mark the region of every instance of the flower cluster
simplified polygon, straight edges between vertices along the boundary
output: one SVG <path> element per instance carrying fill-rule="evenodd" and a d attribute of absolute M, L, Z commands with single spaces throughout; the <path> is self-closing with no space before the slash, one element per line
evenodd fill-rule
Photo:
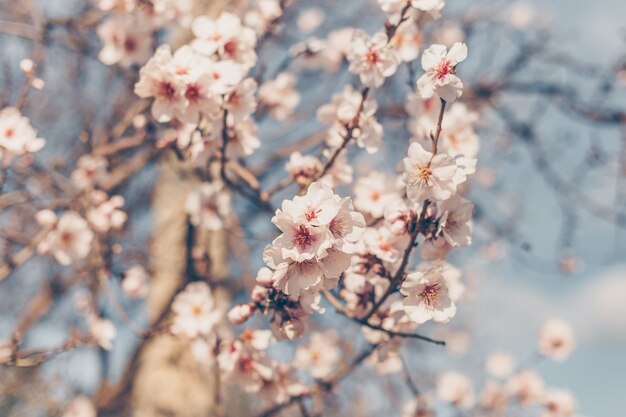
<path fill-rule="evenodd" d="M 152 41 L 154 32 L 169 24 L 174 23 L 185 26 L 189 24 L 190 14 L 193 2 L 189 0 L 159 0 L 147 2 L 139 0 L 99 0 L 99 7 L 108 14 L 109 18 L 99 25 L 96 31 L 104 45 L 97 56 L 106 65 L 119 65 L 125 67 L 138 64 L 144 64 L 151 55 L 153 50 Z"/>

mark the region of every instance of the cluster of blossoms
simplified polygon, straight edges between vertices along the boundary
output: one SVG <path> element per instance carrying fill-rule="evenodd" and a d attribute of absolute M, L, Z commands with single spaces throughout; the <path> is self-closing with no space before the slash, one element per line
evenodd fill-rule
<path fill-rule="evenodd" d="M 435 416 L 434 398 L 450 405 L 462 413 L 477 413 L 487 415 L 506 415 L 509 409 L 515 407 L 522 410 L 538 410 L 541 417 L 573 417 L 576 412 L 576 403 L 572 394 L 567 390 L 547 388 L 544 381 L 535 371 L 516 364 L 514 358 L 506 353 L 498 352 L 491 355 L 486 361 L 485 368 L 487 378 L 481 391 L 477 393 L 469 376 L 456 371 L 448 371 L 441 373 L 437 379 L 434 393 L 424 393 L 406 404 L 404 417 L 412 417 L 417 415 Z M 545 323 L 541 330 L 536 351 L 543 356 L 558 361 L 564 361 L 572 350 L 574 342 L 573 330 L 567 323 L 559 319 L 551 319 Z"/>
<path fill-rule="evenodd" d="M 444 0 L 378 0 L 388 19 L 385 29 L 370 36 L 360 29 L 346 28 L 292 47 L 291 52 L 300 68 L 336 70 L 347 61 L 349 71 L 358 76 L 361 86 L 347 85 L 316 111 L 318 120 L 326 127 L 324 146 L 319 156 L 291 153 L 285 168 L 292 182 L 300 187 L 300 195 L 282 201 L 271 220 L 281 233 L 263 250 L 264 267 L 259 270 L 249 301 L 227 311 L 212 288 L 204 281 L 192 281 L 172 299 L 170 334 L 193 340 L 193 353 L 201 364 L 217 367 L 225 379 L 273 404 L 287 404 L 312 392 L 295 375 L 305 370 L 326 389 L 339 379 L 346 348 L 335 331 L 313 332 L 295 351 L 293 365 L 276 361 L 267 352 L 275 341 L 305 337 L 313 313 L 324 313 L 323 299 L 362 328 L 363 338 L 374 348 L 367 361 L 378 373 L 400 373 L 405 366 L 399 353 L 406 336 L 428 322 L 443 324 L 453 319 L 465 291 L 461 271 L 446 261 L 451 250 L 471 245 L 473 205 L 468 199 L 468 179 L 476 170 L 478 114 L 457 101 L 463 94 L 463 83 L 455 72 L 468 53 L 464 42 L 442 42 L 423 49 L 421 21 L 439 16 Z M 262 83 L 249 74 L 257 64 L 257 41 L 274 29 L 284 6 L 278 0 L 260 0 L 242 17 L 227 12 L 214 19 L 204 16 L 190 20 L 190 0 L 100 0 L 100 8 L 112 14 L 97 30 L 105 45 L 98 56 L 105 64 L 142 65 L 134 91 L 139 97 L 152 100 L 151 113 L 156 122 L 169 124 L 162 142 L 176 147 L 177 154 L 201 169 L 219 161 L 223 180 L 202 182 L 188 194 L 184 206 L 190 225 L 211 232 L 230 228 L 233 207 L 225 173 L 228 162 L 241 162 L 261 146 L 256 121 L 267 115 L 280 122 L 292 118 L 300 102 L 295 73 L 284 71 Z M 83 199 L 57 216 L 53 210 L 40 210 L 35 218 L 44 231 L 38 250 L 52 255 L 61 265 L 71 265 L 89 257 L 102 238 L 122 229 L 128 220 L 122 196 L 105 193 L 110 163 L 105 157 L 86 155 L 80 158 L 70 180 Z M 531 370 L 514 370 L 513 359 L 503 353 L 487 361 L 488 381 L 478 396 L 469 377 L 451 370 L 438 376 L 433 393 L 422 393 L 405 405 L 405 416 L 433 416 L 436 399 L 463 412 L 476 409 L 488 414 L 501 413 L 513 402 L 523 407 L 542 405 L 542 417 L 571 417 L 576 409 L 572 395 L 562 390 L 546 391 L 540 377 Z M 348 145 L 353 142 L 369 154 L 377 153 L 383 142 L 383 126 L 376 119 L 375 91 L 397 72 L 400 65 L 419 59 L 424 71 L 406 102 L 411 140 L 399 175 L 372 170 L 355 181 L 352 197 L 341 197 L 334 187 L 353 183 L 354 173 L 347 156 Z M 39 150 L 44 142 L 16 108 L 7 108 L 0 112 L 0 151 L 9 157 Z M 559 361 L 566 359 L 573 347 L 573 332 L 566 323 L 552 319 L 541 331 L 538 354 Z M 109 351 L 117 334 L 114 324 L 95 311 L 93 299 L 80 302 L 93 343 Z M 172 22 L 189 26 L 195 38 L 175 51 L 165 44 L 153 51 L 154 32 Z M 123 273 L 122 290 L 131 298 L 144 298 L 149 292 L 149 275 L 143 267 L 135 264 Z M 235 325 L 247 324 L 257 312 L 269 318 L 269 330 L 247 329 L 236 336 L 222 326 L 225 316 Z M 77 398 L 67 413 L 94 413 L 93 406 Z M 10 360 L 12 345 L 0 342 L 0 364 Z M 419 245 L 421 259 L 415 263 L 412 254 Z"/>
<path fill-rule="evenodd" d="M 278 120 L 282 120 L 291 115 L 301 99 L 295 89 L 296 79 L 292 73 L 281 73 L 274 79 L 269 79 L 259 87 L 257 81 L 245 75 L 256 63 L 258 58 L 255 49 L 258 35 L 253 29 L 243 24 L 237 15 L 225 12 L 214 20 L 204 16 L 197 17 L 190 26 L 195 37 L 188 45 L 183 46 L 173 53 L 168 45 L 160 46 L 150 60 L 141 68 L 139 80 L 135 86 L 135 93 L 142 98 L 153 98 L 152 114 L 158 122 L 171 122 L 174 129 L 171 135 L 180 149 L 189 152 L 194 163 L 199 166 L 205 166 L 208 161 L 220 152 L 227 141 L 225 152 L 228 158 L 238 158 L 249 155 L 260 146 L 256 124 L 252 116 L 260 105 L 260 110 L 265 111 Z"/>
<path fill-rule="evenodd" d="M 173 23 L 184 26 L 189 26 L 193 1 L 189 0 L 154 0 L 150 1 L 132 0 L 100 0 L 98 5 L 101 10 L 107 12 L 109 18 L 99 25 L 96 31 L 104 45 L 97 57 L 106 65 L 120 65 L 125 67 L 144 64 L 154 51 L 152 42 L 155 32 Z"/>
<path fill-rule="evenodd" d="M 247 310 L 248 315 L 237 321 L 245 321 L 257 307 L 262 311 L 272 311 L 272 324 L 277 336 L 291 339 L 302 335 L 306 329 L 306 319 L 312 311 L 323 311 L 319 305 L 320 299 L 320 291 L 332 289 L 337 286 L 341 274 L 349 267 L 356 243 L 361 237 L 365 228 L 365 221 L 363 215 L 355 211 L 350 198 L 342 198 L 334 193 L 330 186 L 321 182 L 314 182 L 308 188 L 306 194 L 283 202 L 281 209 L 277 210 L 272 221 L 282 233 L 264 250 L 264 260 L 268 267 L 261 270 L 257 278 L 258 284 L 252 295 L 253 302 Z"/>

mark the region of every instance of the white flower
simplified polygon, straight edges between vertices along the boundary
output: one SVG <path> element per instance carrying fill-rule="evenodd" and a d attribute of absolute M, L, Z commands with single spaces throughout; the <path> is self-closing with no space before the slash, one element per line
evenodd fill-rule
<path fill-rule="evenodd" d="M 118 14 L 98 26 L 97 33 L 104 43 L 103 49 L 99 52 L 98 57 L 104 64 L 109 65 L 118 64 L 122 66 L 127 67 L 133 64 L 143 64 L 150 58 L 152 51 L 152 32 L 151 28 L 142 23 L 141 19 L 137 19 L 128 14 Z"/>
<path fill-rule="evenodd" d="M 96 206 L 87 212 L 87 219 L 96 231 L 102 233 L 106 233 L 111 230 L 117 230 L 122 228 L 127 219 L 127 214 L 121 209 L 124 204 L 124 197 L 117 195 L 109 198 L 104 191 L 96 190 L 91 193 L 92 202 Z"/>
<path fill-rule="evenodd" d="M 475 158 L 480 148 L 480 140 L 475 130 L 475 126 L 479 118 L 478 113 L 469 110 L 464 103 L 455 102 L 447 108 L 442 125 L 442 132 L 438 144 L 438 149 L 452 156 L 462 155 L 468 158 Z M 418 114 L 408 122 L 408 129 L 416 136 L 416 140 L 428 150 L 432 150 L 432 142 L 429 137 L 430 133 L 436 130 L 438 113 L 436 112 L 437 106 L 430 105 L 433 99 L 429 99 L 425 101 L 428 105 L 416 105 L 414 100 L 407 101 L 407 110 L 422 112 Z"/>
<path fill-rule="evenodd" d="M 297 196 L 290 200 L 285 200 L 282 205 L 281 210 L 278 210 L 272 220 L 275 224 L 285 215 L 295 222 L 301 222 L 317 226 L 327 226 L 337 214 L 339 210 L 334 192 L 330 186 L 319 182 L 315 182 L 310 185 L 305 196 Z"/>
<path fill-rule="evenodd" d="M 435 411 L 432 404 L 432 400 L 430 397 L 420 396 L 406 403 L 403 409 L 403 417 L 436 417 Z"/>
<path fill-rule="evenodd" d="M 491 375 L 499 378 L 503 378 L 509 376 L 513 370 L 515 366 L 515 361 L 513 357 L 509 354 L 504 352 L 497 352 L 490 355 L 487 359 L 485 366 L 486 371 Z"/>
<path fill-rule="evenodd" d="M 174 334 L 181 334 L 191 338 L 210 334 L 213 330 L 215 326 L 221 318 L 222 314 L 216 307 L 214 299 L 209 286 L 204 282 L 192 282 L 180 293 L 176 295 L 171 307 L 174 314 L 174 321 L 171 329 Z"/>
<path fill-rule="evenodd" d="M 474 403 L 474 393 L 472 384 L 469 378 L 466 376 L 457 372 L 449 371 L 440 375 L 437 381 L 437 394 L 440 399 L 444 401 L 452 404 L 456 407 L 462 409 L 469 409 Z"/>
<path fill-rule="evenodd" d="M 279 2 L 279 0 L 257 0 L 252 7 L 249 7 L 244 17 L 244 23 L 248 26 L 254 29 L 258 36 L 266 33 L 270 27 L 271 23 L 280 17 L 283 12 Z"/>
<path fill-rule="evenodd" d="M 64 412 L 63 417 L 96 417 L 97 413 L 96 409 L 92 401 L 85 396 L 81 395 L 74 398 L 67 407 Z"/>
<path fill-rule="evenodd" d="M 416 25 L 409 23 L 400 26 L 394 35 L 390 42 L 390 45 L 396 52 L 401 61 L 406 62 L 410 62 L 416 59 L 419 55 L 420 48 L 422 45 L 422 35 Z"/>
<path fill-rule="evenodd" d="M 91 335 L 102 349 L 111 350 L 113 341 L 117 334 L 117 330 L 111 321 L 106 319 L 100 318 L 94 315 L 90 314 L 88 318 L 88 322 L 89 330 Z"/>
<path fill-rule="evenodd" d="M 412 201 L 419 202 L 427 199 L 436 200 L 445 200 L 451 198 L 456 192 L 458 185 L 466 181 L 468 174 L 473 172 L 475 160 L 455 159 L 446 154 L 439 153 L 434 155 L 426 150 L 420 145 L 412 142 L 408 151 L 408 157 L 404 159 L 405 175 L 405 182 L 407 186 L 407 195 Z M 460 165 L 467 164 L 467 166 Z"/>
<path fill-rule="evenodd" d="M 545 410 L 541 417 L 569 417 L 574 415 L 576 404 L 575 398 L 569 391 L 563 390 L 554 390 L 545 394 L 542 402 Z"/>
<path fill-rule="evenodd" d="M 224 12 L 215 20 L 211 19 L 206 16 L 199 16 L 193 21 L 192 28 L 193 33 L 197 38 L 191 44 L 192 47 L 202 54 L 209 56 L 216 54 L 222 59 L 228 59 L 242 65 L 246 70 L 254 66 L 257 60 L 255 49 L 257 37 L 254 30 L 242 25 L 241 19 L 235 14 Z"/>
<path fill-rule="evenodd" d="M 0 151 L 5 150 L 10 154 L 21 155 L 28 152 L 35 152 L 41 149 L 45 145 L 45 140 L 37 137 L 36 130 L 32 127 L 28 118 L 22 115 L 18 109 L 13 107 L 7 107 L 0 111 Z"/>
<path fill-rule="evenodd" d="M 480 403 L 483 408 L 493 413 L 502 413 L 508 407 L 508 394 L 505 389 L 505 388 L 500 385 L 493 382 L 487 382 L 480 396 Z"/>
<path fill-rule="evenodd" d="M 574 347 L 574 334 L 571 326 L 566 322 L 557 318 L 552 318 L 544 324 L 540 332 L 538 349 L 539 353 L 555 361 L 562 362 L 568 358 Z"/>
<path fill-rule="evenodd" d="M 398 12 L 410 2 L 411 7 L 424 12 L 428 12 L 436 16 L 440 10 L 444 7 L 445 3 L 444 0 L 378 0 L 379 4 L 380 4 L 383 11 L 388 12 Z"/>
<path fill-rule="evenodd" d="M 89 229 L 87 221 L 74 211 L 67 211 L 59 219 L 55 228 L 47 234 L 45 242 L 47 248 L 61 265 L 68 265 L 87 256 L 90 251 L 94 233 Z"/>
<path fill-rule="evenodd" d="M 419 267 L 418 271 L 408 274 L 399 291 L 404 295 L 402 302 L 402 308 L 412 321 L 418 324 L 422 324 L 430 320 L 440 323 L 445 323 L 455 316 L 457 310 L 454 298 L 444 274 L 449 267 L 444 264 L 436 263 L 438 264 L 428 265 L 424 264 Z"/>
<path fill-rule="evenodd" d="M 392 49 L 387 46 L 387 37 L 385 33 L 381 32 L 377 33 L 371 39 L 367 34 L 361 30 L 355 30 L 353 35 L 352 46 L 347 58 L 350 63 L 349 71 L 358 75 L 363 84 L 370 87 L 380 87 L 384 82 L 386 77 L 389 77 L 395 73 L 399 64 L 399 58 Z"/>
<path fill-rule="evenodd" d="M 426 73 L 418 80 L 417 85 L 422 98 L 429 98 L 436 94 L 442 99 L 448 102 L 453 102 L 462 95 L 463 86 L 462 82 L 456 75 L 456 66 L 461 62 L 465 60 L 467 56 L 467 45 L 460 43 L 455 43 L 448 51 L 445 45 L 435 44 L 428 48 L 422 55 L 422 66 Z"/>
<path fill-rule="evenodd" d="M 229 194 L 223 188 L 221 182 L 203 183 L 189 193 L 185 205 L 185 209 L 190 219 L 191 224 L 212 231 L 221 230 L 224 226 L 224 221 L 231 212 L 231 199 Z"/>
<path fill-rule="evenodd" d="M 400 260 L 408 244 L 410 239 L 408 235 L 399 235 L 392 233 L 387 227 L 381 227 L 377 229 L 370 228 L 366 229 L 363 239 L 368 252 L 374 255 L 381 260 L 389 263 L 394 264 Z"/>
<path fill-rule="evenodd" d="M 264 252 L 263 257 L 266 264 L 275 271 L 272 277 L 273 285 L 275 288 L 290 296 L 291 299 L 295 300 L 299 299 L 301 293 L 313 288 L 317 288 L 322 282 L 324 276 L 324 272 L 319 262 L 315 259 L 311 259 L 299 261 L 295 261 L 291 259 L 286 259 L 281 256 L 278 248 L 268 244 Z"/>
<path fill-rule="evenodd" d="M 259 89 L 259 98 L 262 103 L 267 106 L 272 117 L 277 120 L 285 120 L 293 114 L 294 110 L 300 101 L 300 94 L 294 89 L 297 79 L 293 73 L 285 72 L 281 72 L 275 79 L 266 81 Z"/>
<path fill-rule="evenodd" d="M 453 197 L 440 203 L 438 207 L 438 211 L 441 215 L 439 222 L 442 235 L 446 242 L 452 247 L 467 246 L 471 244 L 472 238 L 472 218 L 474 206 L 471 202 L 455 194 Z"/>
<path fill-rule="evenodd" d="M 524 407 L 527 407 L 534 404 L 540 400 L 544 393 L 544 382 L 533 370 L 527 370 L 511 376 L 507 384 L 507 388 L 511 396 L 515 397 L 518 402 Z"/>
<path fill-rule="evenodd" d="M 338 212 L 328 225 L 328 229 L 334 241 L 333 242 L 334 247 L 346 253 L 352 253 L 354 250 L 354 245 L 362 236 L 366 227 L 365 220 L 362 214 L 355 211 L 351 199 L 347 197 L 343 198 L 335 196 L 336 203 L 339 207 Z"/>
<path fill-rule="evenodd" d="M 301 295 L 308 292 L 308 296 L 315 298 L 319 290 L 323 288 L 330 289 L 337 285 L 338 278 L 350 265 L 350 260 L 355 244 L 362 234 L 365 224 L 363 216 L 354 210 L 350 199 L 336 196 L 331 187 L 321 182 L 313 182 L 304 196 L 297 196 L 292 200 L 284 200 L 281 209 L 277 210 L 271 221 L 283 232 L 264 250 L 264 262 L 275 271 L 272 277 L 273 286 L 289 296 L 294 300 L 298 300 Z"/>
<path fill-rule="evenodd" d="M 82 155 L 78 160 L 75 168 L 71 175 L 72 183 L 78 188 L 82 190 L 98 185 L 106 178 L 108 163 L 106 159 L 100 156 Z"/>
<path fill-rule="evenodd" d="M 226 150 L 227 159 L 235 159 L 250 155 L 261 146 L 257 131 L 257 126 L 253 119 L 249 118 L 239 121 L 233 124 L 233 120 L 229 120 L 227 123 L 233 136 L 229 138 Z M 219 118 L 214 120 L 211 134 L 204 142 L 200 144 L 202 148 L 213 149 L 221 148 L 223 141 L 223 118 Z"/>
<path fill-rule="evenodd" d="M 263 380 L 263 384 L 258 394 L 259 398 L 270 404 L 279 404 L 288 401 L 292 398 L 297 397 L 306 392 L 307 388 L 294 377 L 293 367 L 289 364 L 283 363 L 277 363 L 275 367 L 273 375 L 271 379 Z"/>
<path fill-rule="evenodd" d="M 170 121 L 173 118 L 185 112 L 185 84 L 182 78 L 176 75 L 176 69 L 173 64 L 171 50 L 169 45 L 161 45 L 156 51 L 153 57 L 141 68 L 139 81 L 135 84 L 134 91 L 139 97 L 144 98 L 154 97 L 154 101 L 152 105 L 152 114 L 154 118 L 161 123 Z"/>
<path fill-rule="evenodd" d="M 398 182 L 397 177 L 393 176 L 377 171 L 371 171 L 368 175 L 362 176 L 356 181 L 354 188 L 354 196 L 355 194 L 354 204 L 357 209 L 362 212 L 370 215 L 374 218 L 381 218 L 384 214 L 385 208 L 388 204 L 401 198 L 402 185 Z"/>
<path fill-rule="evenodd" d="M 258 86 L 256 81 L 252 78 L 245 78 L 236 86 L 234 90 L 227 95 L 224 106 L 228 111 L 229 117 L 233 119 L 234 122 L 242 121 L 248 119 L 252 113 L 254 113 L 257 107 L 257 102 L 255 96 L 256 91 Z"/>
<path fill-rule="evenodd" d="M 363 103 L 363 95 L 348 84 L 340 93 L 334 95 L 331 103 L 321 106 L 317 112 L 318 119 L 323 123 L 330 126 L 327 141 L 328 145 L 336 149 L 341 146 L 347 134 L 348 127 L 356 122 L 358 117 L 358 123 L 352 133 L 359 147 L 365 148 L 368 153 L 373 153 L 377 151 L 382 139 L 383 131 L 382 126 L 376 121 L 374 116 L 377 109 L 376 102 L 369 96 Z"/>
<path fill-rule="evenodd" d="M 143 298 L 147 296 L 149 291 L 149 283 L 150 277 L 144 268 L 139 265 L 134 265 L 125 272 L 122 284 L 122 288 L 125 294 L 132 298 Z"/>
<path fill-rule="evenodd" d="M 229 321 L 236 325 L 240 325 L 246 322 L 254 313 L 254 308 L 249 304 L 242 304 L 234 306 L 231 310 L 230 309 L 227 315 Z"/>
<path fill-rule="evenodd" d="M 290 155 L 289 160 L 285 166 L 285 169 L 294 180 L 299 184 L 307 184 L 322 171 L 322 163 L 318 158 L 310 155 L 303 155 L 299 152 L 295 152 Z"/>
<path fill-rule="evenodd" d="M 265 352 L 272 340 L 272 335 L 270 331 L 260 330 L 251 331 L 246 329 L 238 340 L 231 341 L 225 340 L 220 344 L 219 353 L 217 358 L 220 369 L 231 382 L 241 387 L 247 392 L 256 392 L 260 390 L 263 385 L 264 381 L 271 380 L 274 374 L 273 364 L 267 356 Z"/>
<path fill-rule="evenodd" d="M 324 379 L 330 377 L 336 370 L 342 358 L 338 334 L 331 330 L 324 332 L 318 332 L 312 333 L 307 344 L 298 346 L 295 356 L 295 366 L 300 369 L 305 369 L 310 371 L 312 376 L 317 379 Z"/>

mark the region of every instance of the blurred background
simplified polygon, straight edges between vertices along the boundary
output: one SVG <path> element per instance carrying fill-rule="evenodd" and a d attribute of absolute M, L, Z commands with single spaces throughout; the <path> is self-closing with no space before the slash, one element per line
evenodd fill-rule
<path fill-rule="evenodd" d="M 573 390 L 583 417 L 622 417 L 626 400 L 626 122 L 614 116 L 626 106 L 626 2 L 620 0 L 448 1 L 440 24 L 461 29 L 471 52 L 459 73 L 467 86 L 466 104 L 480 112 L 478 169 L 469 197 L 476 203 L 475 244 L 454 253 L 450 262 L 463 270 L 468 292 L 455 319 L 447 326 L 427 326 L 425 331 L 441 336 L 449 343 L 445 350 L 411 343 L 404 354 L 419 383 L 427 385 L 431 374 L 451 368 L 482 379 L 486 357 L 495 352 L 509 352 L 522 362 L 532 356 L 540 326 L 553 315 L 571 322 L 576 334 L 576 349 L 567 364 L 539 363 L 537 368 L 548 384 Z M 47 20 L 81 15 L 93 4 L 83 0 L 50 0 L 17 2 L 0 0 L 1 103 L 14 103 L 19 95 L 19 60 L 37 55 L 39 74 L 47 87 L 31 94 L 25 112 L 48 145 L 35 156 L 38 163 L 67 178 L 77 157 L 105 141 L 106 131 L 139 101 L 132 91 L 139 69 L 103 65 L 96 56 L 101 44 L 94 31 L 68 27 L 52 27 L 44 36 L 33 30 Z M 119 282 L 126 266 L 135 261 L 150 268 L 156 289 L 146 302 L 124 300 L 124 307 L 140 326 L 152 322 L 167 295 L 177 287 L 174 277 L 185 257 L 167 245 L 184 238 L 184 215 L 175 207 L 189 187 L 174 159 L 134 147 L 112 164 L 133 169 L 124 181 L 111 184 L 111 190 L 125 197 L 129 215 L 126 233 L 115 238 L 125 246 L 125 253 L 113 263 L 114 291 L 120 293 Z M 58 415 L 65 401 L 77 392 L 96 396 L 104 403 L 112 394 L 107 390 L 123 378 L 141 343 L 123 324 L 114 307 L 103 301 L 102 310 L 117 324 L 119 334 L 111 351 L 81 349 L 60 355 L 34 370 L 0 369 L 0 416 Z M 19 317 L 44 283 L 50 283 L 57 301 L 29 330 L 25 342 L 30 347 L 54 346 L 64 341 L 68 326 L 82 326 L 73 315 L 77 289 L 62 290 L 68 278 L 63 268 L 36 257 L 0 283 L 0 340 L 9 337 Z M 289 48 L 312 37 L 325 38 L 330 30 L 355 26 L 372 33 L 386 21 L 375 0 L 294 0 L 285 11 L 282 33 L 263 43 L 260 53 L 266 78 L 281 72 Z M 356 80 L 343 66 L 338 72 L 309 71 L 293 66 L 302 99 L 289 125 L 264 118 L 258 122 L 262 148 L 246 161 L 253 166 L 267 164 L 276 150 L 323 130 L 314 111 L 344 85 Z M 386 135 L 380 152 L 371 156 L 353 149 L 349 156 L 356 174 L 377 169 L 393 173 L 396 167 L 388 161 L 401 161 L 408 143 L 403 98 L 408 94 L 411 72 L 403 67 L 392 85 L 376 94 Z M 268 216 L 241 197 L 234 197 L 240 218 L 248 220 L 237 233 L 245 235 L 250 264 L 226 256 L 223 265 L 212 265 L 215 276 L 238 281 L 227 297 L 244 302 L 273 231 Z M 361 387 L 348 386 L 349 398 L 369 398 L 368 410 L 391 416 L 399 412 L 371 383 L 363 382 Z M 225 7 L 240 11 L 252 6 L 237 2 L 196 1 L 193 14 L 215 13 Z M 188 29 L 179 26 L 155 33 L 155 45 L 165 41 L 178 45 L 190 37 Z M 25 222 L 52 197 L 43 194 L 28 212 L 2 214 L 3 222 Z M 328 314 L 319 318 L 319 327 L 330 326 L 358 335 L 358 328 L 349 329 L 338 315 Z M 171 389 L 165 372 L 148 380 L 147 386 L 159 393 Z M 284 176 L 284 157 L 260 181 L 272 185 Z M 498 80 L 508 79 L 509 71 L 513 80 L 495 94 L 487 93 Z M 227 247 L 229 236 L 211 236 L 209 245 Z M 313 9 L 325 17 L 319 25 L 307 24 Z M 146 141 L 158 141 L 164 129 L 148 132 Z M 27 178 L 19 185 L 35 193 L 38 187 Z M 275 201 L 293 196 L 293 188 L 280 192 Z M 293 348 L 286 346 L 276 354 L 290 357 Z M 125 415 L 130 411 L 112 408 L 109 415 Z M 155 381 L 165 378 L 164 388 L 154 388 Z"/>

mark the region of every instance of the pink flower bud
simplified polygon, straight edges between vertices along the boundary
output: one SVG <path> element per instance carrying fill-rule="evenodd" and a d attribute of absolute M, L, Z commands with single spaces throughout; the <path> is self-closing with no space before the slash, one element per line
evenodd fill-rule
<path fill-rule="evenodd" d="M 264 301 L 267 297 L 267 288 L 258 285 L 253 288 L 253 289 L 251 293 L 251 299 L 255 302 L 260 302 Z"/>
<path fill-rule="evenodd" d="M 262 286 L 267 288 L 271 288 L 273 284 L 273 271 L 266 267 L 263 267 L 258 271 L 256 279 L 257 283 Z"/>
<path fill-rule="evenodd" d="M 41 226 L 46 227 L 54 227 L 57 219 L 56 215 L 53 211 L 48 209 L 38 211 L 35 215 L 35 219 Z"/>
<path fill-rule="evenodd" d="M 398 220 L 393 223 L 392 224 L 390 228 L 391 233 L 395 235 L 403 235 L 406 231 L 406 224 L 404 221 Z"/>
<path fill-rule="evenodd" d="M 240 325 L 246 322 L 252 315 L 254 311 L 252 306 L 248 304 L 241 304 L 243 305 L 238 305 L 232 308 L 228 313 L 228 318 L 230 322 L 236 325 Z"/>

